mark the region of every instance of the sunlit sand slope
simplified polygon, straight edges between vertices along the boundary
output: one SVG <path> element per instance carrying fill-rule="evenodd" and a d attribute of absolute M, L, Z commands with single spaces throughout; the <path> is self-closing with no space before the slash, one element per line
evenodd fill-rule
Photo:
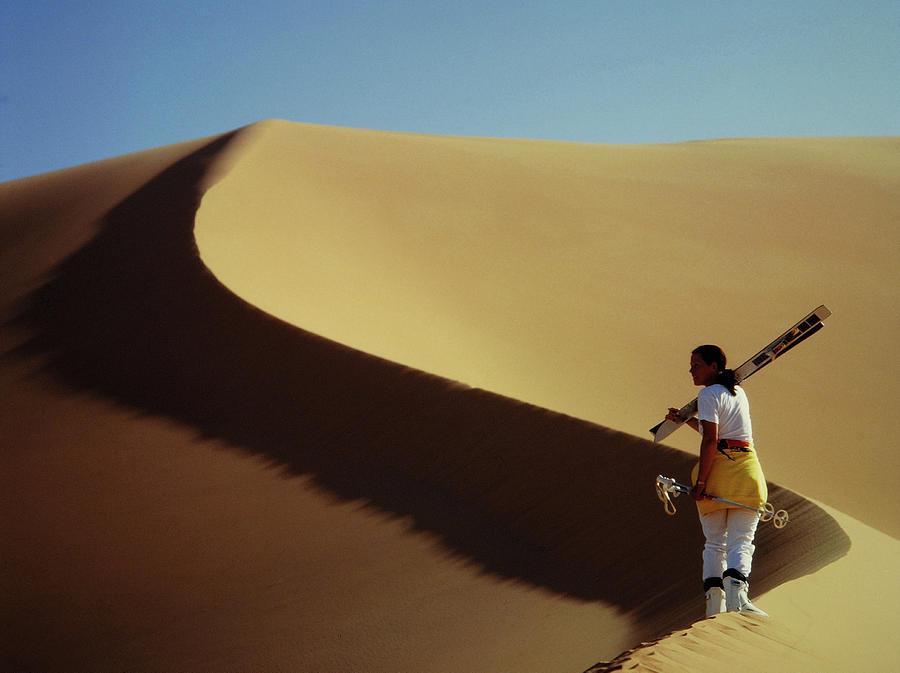
<path fill-rule="evenodd" d="M 758 446 L 769 477 L 837 507 L 896 536 L 900 535 L 900 506 L 885 507 L 900 460 L 887 436 L 892 403 L 900 398 L 897 301 L 900 206 L 900 138 L 747 139 L 662 145 L 614 146 L 516 140 L 449 138 L 329 128 L 273 121 L 251 128 L 240 163 L 205 196 L 198 220 L 198 241 L 205 262 L 230 289 L 260 308 L 323 336 L 405 364 L 644 437 L 668 406 L 683 404 L 695 394 L 686 371 L 690 350 L 700 343 L 719 342 L 737 365 L 817 305 L 825 303 L 835 312 L 824 332 L 749 383 Z M 684 429 L 671 438 L 674 446 L 696 452 L 696 436 Z"/>

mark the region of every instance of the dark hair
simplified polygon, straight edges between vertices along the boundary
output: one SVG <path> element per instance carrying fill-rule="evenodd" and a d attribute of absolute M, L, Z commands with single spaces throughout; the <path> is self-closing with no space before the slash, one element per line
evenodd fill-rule
<path fill-rule="evenodd" d="M 710 365 L 715 363 L 718 367 L 719 373 L 715 382 L 724 386 L 732 395 L 736 395 L 735 387 L 736 383 L 735 375 L 733 370 L 726 368 L 727 360 L 725 353 L 721 348 L 715 345 L 702 345 L 693 350 L 692 353 L 698 355 L 706 364 Z"/>

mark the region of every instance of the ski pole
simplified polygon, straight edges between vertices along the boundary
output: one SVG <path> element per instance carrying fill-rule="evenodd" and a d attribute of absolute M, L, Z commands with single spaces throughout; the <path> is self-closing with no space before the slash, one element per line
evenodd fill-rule
<path fill-rule="evenodd" d="M 676 511 L 672 498 L 684 493 L 689 494 L 692 490 L 690 486 L 678 482 L 673 478 L 657 475 L 655 484 L 657 496 L 663 504 L 665 512 L 669 515 L 674 515 Z M 760 516 L 760 522 L 772 521 L 775 528 L 780 529 L 785 527 L 789 521 L 788 512 L 783 509 L 776 511 L 768 501 L 762 508 L 758 509 L 717 496 L 707 495 L 711 499 L 755 512 Z"/>

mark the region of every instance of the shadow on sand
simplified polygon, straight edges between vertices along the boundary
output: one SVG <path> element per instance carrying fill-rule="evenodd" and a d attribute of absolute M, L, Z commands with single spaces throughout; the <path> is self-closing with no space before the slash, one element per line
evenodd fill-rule
<path fill-rule="evenodd" d="M 98 236 L 57 268 L 54 277 L 35 293 L 19 320 L 34 336 L 22 350 L 48 355 L 48 368 L 73 387 L 90 389 L 146 412 L 171 417 L 281 465 L 287 475 L 312 475 L 318 485 L 341 498 L 360 499 L 387 513 L 411 517 L 417 528 L 438 535 L 451 553 L 501 577 L 540 586 L 587 601 L 603 600 L 629 612 L 655 633 L 683 627 L 698 617 L 700 529 L 688 505 L 679 516 L 667 518 L 651 490 L 656 473 L 686 475 L 693 459 L 685 453 L 491 393 L 467 387 L 350 349 L 279 321 L 244 302 L 220 284 L 201 262 L 192 233 L 207 169 L 233 136 L 224 136 L 170 167 L 104 216 Z M 757 594 L 830 563 L 847 552 L 850 541 L 829 514 L 797 495 L 770 483 L 771 500 L 790 510 L 794 522 L 788 535 L 761 526 L 754 589 Z"/>

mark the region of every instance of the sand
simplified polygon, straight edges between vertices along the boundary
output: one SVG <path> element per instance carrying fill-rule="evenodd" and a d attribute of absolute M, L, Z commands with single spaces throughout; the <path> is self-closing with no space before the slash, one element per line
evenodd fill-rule
<path fill-rule="evenodd" d="M 3 519 L 4 670 L 584 671 L 599 661 L 628 661 L 644 670 L 707 670 L 727 654 L 747 670 L 845 671 L 862 657 L 873 670 L 889 670 L 900 585 L 891 572 L 900 524 L 892 481 L 898 461 L 884 425 L 897 394 L 896 224 L 900 216 L 900 138 L 750 139 L 668 145 L 619 146 L 413 135 L 315 126 L 272 120 L 230 133 L 0 185 L 0 363 Z M 691 399 L 686 356 L 696 344 L 715 340 L 739 362 L 821 302 L 835 311 L 823 332 L 748 383 L 757 441 L 775 504 L 792 512 L 788 529 L 761 528 L 752 589 L 770 621 L 731 615 L 701 622 L 698 527 L 689 501 L 666 518 L 650 487 L 657 472 L 686 478 L 697 444 L 687 429 L 656 445 L 646 432 L 668 407 Z"/>

